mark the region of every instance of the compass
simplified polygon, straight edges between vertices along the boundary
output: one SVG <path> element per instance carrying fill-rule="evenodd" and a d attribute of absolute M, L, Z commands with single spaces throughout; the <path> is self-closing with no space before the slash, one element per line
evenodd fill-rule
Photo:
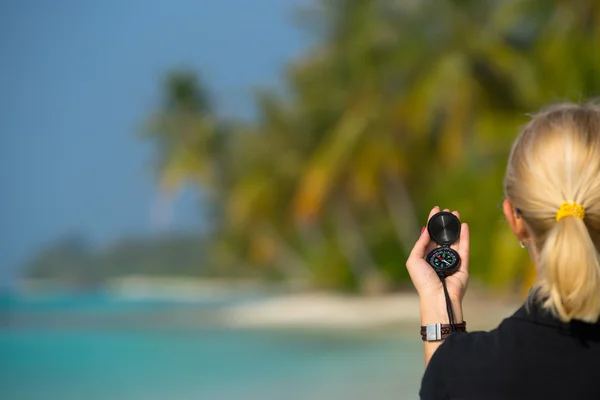
<path fill-rule="evenodd" d="M 449 246 L 457 241 L 460 236 L 461 224 L 459 219 L 453 214 L 447 211 L 443 211 L 433 215 L 430 219 L 427 227 L 430 237 L 437 243 L 439 247 L 435 248 L 427 255 L 426 260 L 434 269 L 439 274 L 446 276 L 453 274 L 459 268 L 461 260 L 459 254 Z"/>

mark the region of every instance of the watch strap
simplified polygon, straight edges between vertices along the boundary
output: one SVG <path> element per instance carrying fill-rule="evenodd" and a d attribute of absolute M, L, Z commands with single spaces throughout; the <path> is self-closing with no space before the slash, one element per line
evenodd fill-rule
<path fill-rule="evenodd" d="M 450 333 L 455 332 L 466 332 L 466 321 L 459 323 L 453 324 L 453 326 L 449 324 L 428 324 L 420 328 L 421 337 L 423 341 L 437 341 L 444 340 Z"/>

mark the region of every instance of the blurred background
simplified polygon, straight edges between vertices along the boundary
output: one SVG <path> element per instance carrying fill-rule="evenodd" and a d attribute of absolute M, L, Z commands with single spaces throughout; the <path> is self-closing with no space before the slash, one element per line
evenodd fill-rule
<path fill-rule="evenodd" d="M 511 144 L 529 114 L 554 101 L 582 101 L 600 95 L 600 2 L 593 0 L 354 0 L 171 1 L 7 0 L 0 1 L 0 385 L 3 399 L 417 399 L 423 368 L 418 301 L 403 264 L 433 205 L 459 211 L 472 230 L 471 285 L 464 304 L 470 330 L 492 328 L 516 308 L 534 280 L 534 268 L 504 222 L 501 207 L 503 174 Z"/>

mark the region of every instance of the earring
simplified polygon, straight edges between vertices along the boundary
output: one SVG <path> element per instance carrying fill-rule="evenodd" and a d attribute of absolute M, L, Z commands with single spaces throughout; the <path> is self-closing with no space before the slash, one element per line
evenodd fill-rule
<path fill-rule="evenodd" d="M 525 248 L 526 247 L 524 243 L 523 242 L 519 242 L 521 248 Z"/>

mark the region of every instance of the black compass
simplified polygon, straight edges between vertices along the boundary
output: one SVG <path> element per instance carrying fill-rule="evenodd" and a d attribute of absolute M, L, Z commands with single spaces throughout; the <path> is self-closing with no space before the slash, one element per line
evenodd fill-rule
<path fill-rule="evenodd" d="M 461 260 L 459 254 L 449 246 L 457 241 L 460 236 L 461 224 L 459 219 L 453 214 L 446 211 L 442 211 L 432 216 L 429 221 L 427 227 L 430 237 L 440 246 L 431 251 L 426 257 L 426 261 L 441 275 L 446 276 L 453 274 L 459 268 Z"/>

